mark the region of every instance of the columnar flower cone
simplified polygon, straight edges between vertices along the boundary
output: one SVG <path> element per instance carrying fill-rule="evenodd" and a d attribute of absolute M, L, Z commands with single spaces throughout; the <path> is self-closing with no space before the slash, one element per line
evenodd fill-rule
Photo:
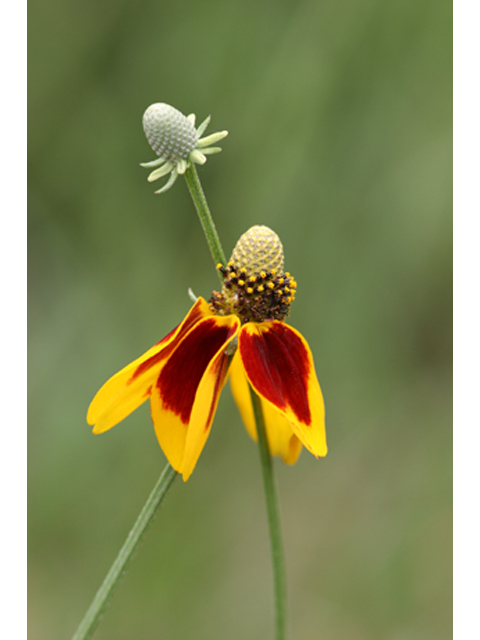
<path fill-rule="evenodd" d="M 270 451 L 290 464 L 296 462 L 303 444 L 314 456 L 325 456 L 327 452 L 324 419 L 324 405 L 309 346 L 300 333 L 284 322 L 295 295 L 296 282 L 289 273 L 283 273 L 283 248 L 277 235 L 267 227 L 255 226 L 245 233 L 238 242 L 227 266 L 217 265 L 224 279 L 221 293 L 214 291 L 209 301 L 199 297 L 181 323 L 157 344 L 106 382 L 93 399 L 87 415 L 88 424 L 94 425 L 94 433 L 101 433 L 116 425 L 145 401 L 150 398 L 151 415 L 159 443 L 172 466 L 187 480 L 192 472 L 208 437 L 222 388 L 230 374 L 232 392 L 247 430 L 253 438 L 257 437 L 249 384 L 261 399 Z"/>

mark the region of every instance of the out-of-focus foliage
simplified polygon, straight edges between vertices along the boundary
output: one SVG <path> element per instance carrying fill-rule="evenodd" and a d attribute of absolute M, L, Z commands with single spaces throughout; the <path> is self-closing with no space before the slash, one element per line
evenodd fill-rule
<path fill-rule="evenodd" d="M 289 321 L 310 341 L 327 406 L 328 457 L 318 461 L 304 452 L 294 468 L 277 463 L 289 582 L 291 639 L 299 640 L 443 640 L 451 637 L 451 8 L 445 0 L 291 0 L 155 1 L 34 0 L 30 3 L 29 170 L 29 569 L 30 639 L 64 640 L 73 633 L 165 464 L 145 405 L 112 431 L 94 438 L 85 422 L 86 407 L 102 382 L 157 341 L 182 319 L 190 304 L 187 288 L 205 296 L 219 283 L 183 180 L 164 196 L 155 196 L 139 163 L 154 158 L 141 129 L 142 111 L 153 102 L 167 102 L 200 121 L 212 113 L 212 131 L 229 129 L 222 153 L 198 169 L 226 252 L 252 223 L 270 225 L 283 239 L 287 266 L 300 285 Z M 95 634 L 98 640 L 162 639 L 255 640 L 272 637 L 272 604 L 270 558 L 258 454 L 244 430 L 226 388 L 206 447 L 188 484 L 177 481 Z"/>

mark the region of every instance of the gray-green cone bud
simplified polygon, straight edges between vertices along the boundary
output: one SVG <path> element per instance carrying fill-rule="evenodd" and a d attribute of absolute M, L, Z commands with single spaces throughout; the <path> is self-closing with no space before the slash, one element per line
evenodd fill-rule
<path fill-rule="evenodd" d="M 196 147 L 199 137 L 197 132 L 191 121 L 179 111 L 173 107 L 164 103 L 156 103 L 149 106 L 143 116 L 143 127 L 148 141 L 153 150 L 163 159 L 175 162 L 181 159 L 187 160 L 190 154 Z"/>

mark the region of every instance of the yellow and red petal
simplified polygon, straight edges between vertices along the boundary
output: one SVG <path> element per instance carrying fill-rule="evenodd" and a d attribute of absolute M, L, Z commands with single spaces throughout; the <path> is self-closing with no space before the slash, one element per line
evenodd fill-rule
<path fill-rule="evenodd" d="M 185 482 L 192 472 L 208 437 L 220 394 L 226 379 L 230 357 L 225 354 L 226 347 L 239 330 L 240 322 L 235 316 L 213 316 L 202 319 L 185 335 L 166 361 L 162 363 L 150 397 L 152 418 L 159 443 L 171 465 L 182 474 Z"/>
<path fill-rule="evenodd" d="M 284 416 L 290 423 L 294 432 L 306 448 L 316 456 L 325 456 L 327 452 L 325 429 L 325 414 L 323 398 L 317 378 L 310 349 L 307 342 L 300 333 L 285 323 L 277 321 L 270 321 L 261 323 L 246 323 L 240 330 L 238 349 L 248 380 L 258 394 Z"/>
<path fill-rule="evenodd" d="M 87 422 L 94 427 L 93 432 L 97 434 L 105 431 L 116 425 L 149 398 L 152 387 L 157 377 L 161 366 L 183 338 L 201 319 L 212 315 L 207 302 L 202 298 L 198 298 L 181 324 L 145 353 L 118 372 L 105 383 L 96 394 L 89 407 L 87 415 Z"/>
<path fill-rule="evenodd" d="M 289 464 L 294 464 L 301 452 L 302 444 L 294 432 L 291 423 L 272 405 L 259 396 L 262 406 L 270 453 L 274 456 L 282 456 L 283 461 Z M 231 391 L 245 426 L 250 436 L 257 442 L 257 434 L 256 425 L 249 386 L 240 355 L 237 351 L 232 361 L 229 374 Z"/>

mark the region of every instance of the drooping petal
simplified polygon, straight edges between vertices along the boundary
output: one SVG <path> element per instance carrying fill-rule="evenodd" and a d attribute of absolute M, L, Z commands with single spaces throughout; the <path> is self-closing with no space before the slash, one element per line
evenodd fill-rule
<path fill-rule="evenodd" d="M 277 321 L 270 321 L 261 323 L 248 323 L 242 326 L 239 336 L 239 352 L 248 379 L 256 391 L 266 402 L 271 404 L 291 423 L 293 430 L 305 447 L 316 456 L 325 456 L 327 452 L 324 418 L 325 414 L 323 399 L 315 371 L 311 351 L 306 341 L 300 333 L 285 323 Z"/>
<path fill-rule="evenodd" d="M 239 330 L 240 322 L 235 316 L 214 316 L 205 318 L 196 324 L 183 338 L 162 366 L 151 393 L 151 413 L 159 443 L 170 463 L 183 477 L 185 482 L 192 472 L 208 437 L 220 394 L 225 382 L 230 357 L 225 352 L 227 346 Z"/>
<path fill-rule="evenodd" d="M 283 461 L 289 464 L 294 464 L 301 452 L 302 444 L 293 430 L 291 423 L 272 405 L 259 396 L 262 407 L 270 452 L 273 456 L 282 456 Z M 237 351 L 234 357 L 229 372 L 231 390 L 245 426 L 251 437 L 257 442 L 257 432 L 249 386 L 240 355 Z"/>
<path fill-rule="evenodd" d="M 148 399 L 153 384 L 158 376 L 159 368 L 181 339 L 197 323 L 203 318 L 212 314 L 206 301 L 202 298 L 198 298 L 181 324 L 145 353 L 113 376 L 101 387 L 90 404 L 87 415 L 87 422 L 91 425 L 95 425 L 93 431 L 96 434 L 104 432 L 117 424 Z"/>

